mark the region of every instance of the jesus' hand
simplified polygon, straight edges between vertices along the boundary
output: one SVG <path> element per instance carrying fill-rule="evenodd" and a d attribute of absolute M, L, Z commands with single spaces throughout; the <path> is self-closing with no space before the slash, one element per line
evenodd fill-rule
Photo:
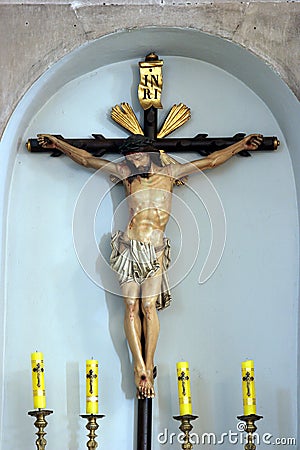
<path fill-rule="evenodd" d="M 52 136 L 47 134 L 39 134 L 38 133 L 37 138 L 39 145 L 45 148 L 49 148 L 52 149 L 57 148 L 52 140 Z"/>
<path fill-rule="evenodd" d="M 243 140 L 244 146 L 244 150 L 251 151 L 257 150 L 263 141 L 263 136 L 260 134 L 253 134 L 246 136 Z"/>

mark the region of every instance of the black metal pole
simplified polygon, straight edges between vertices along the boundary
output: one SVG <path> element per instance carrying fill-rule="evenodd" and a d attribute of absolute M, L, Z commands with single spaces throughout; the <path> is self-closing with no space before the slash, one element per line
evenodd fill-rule
<path fill-rule="evenodd" d="M 144 399 L 138 399 L 138 407 L 137 430 L 137 450 L 151 450 L 152 446 L 152 398 L 146 398 Z M 145 358 L 145 337 L 142 331 L 141 340 L 143 358 Z M 140 320 L 143 321 L 143 315 L 140 307 Z"/>
<path fill-rule="evenodd" d="M 144 111 L 144 135 L 149 138 L 155 140 L 157 135 L 157 110 L 155 107 L 151 106 L 150 108 Z"/>
<path fill-rule="evenodd" d="M 137 450 L 151 450 L 152 446 L 152 398 L 146 398 L 144 399 L 138 399 L 138 411 L 137 434 Z M 157 109 L 153 107 L 148 108 L 150 109 L 144 111 L 144 135 L 152 139 L 155 139 L 157 134 Z M 145 345 L 144 336 L 142 336 L 142 347 L 144 358 L 145 356 Z"/>
<path fill-rule="evenodd" d="M 137 435 L 137 450 L 151 450 L 152 436 L 152 399 L 147 398 L 145 399 L 138 399 L 138 414 Z"/>

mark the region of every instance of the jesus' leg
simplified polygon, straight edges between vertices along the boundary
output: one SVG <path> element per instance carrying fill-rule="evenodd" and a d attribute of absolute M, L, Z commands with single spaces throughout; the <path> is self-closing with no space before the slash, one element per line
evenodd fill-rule
<path fill-rule="evenodd" d="M 139 307 L 140 287 L 136 282 L 130 282 L 123 284 L 122 289 L 125 305 L 124 328 L 127 340 L 133 357 L 135 381 L 139 394 L 143 395 L 142 392 L 145 380 L 147 376 L 145 363 L 143 358 L 141 344 L 141 336 L 142 330 Z"/>
<path fill-rule="evenodd" d="M 142 394 L 146 397 L 151 398 L 155 396 L 153 375 L 154 363 L 154 356 L 159 333 L 159 321 L 156 308 L 156 301 L 161 291 L 162 269 L 162 261 L 163 255 L 158 258 L 160 265 L 160 269 L 153 277 L 149 277 L 142 285 L 142 309 L 144 317 L 143 322 L 143 330 L 145 338 L 145 357 L 146 373 L 147 377 L 142 384 Z"/>

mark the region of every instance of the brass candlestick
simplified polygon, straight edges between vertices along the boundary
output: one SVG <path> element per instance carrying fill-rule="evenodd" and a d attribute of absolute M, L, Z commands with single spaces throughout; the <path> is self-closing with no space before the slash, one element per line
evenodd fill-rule
<path fill-rule="evenodd" d="M 237 418 L 245 422 L 245 430 L 248 434 L 247 438 L 247 442 L 244 447 L 245 450 L 256 450 L 256 446 L 254 442 L 254 437 L 253 435 L 257 429 L 255 422 L 259 420 L 264 417 L 255 414 L 252 414 L 248 415 L 238 416 Z"/>
<path fill-rule="evenodd" d="M 181 421 L 181 426 L 180 424 L 179 428 L 184 434 L 183 440 L 182 449 L 187 450 L 189 450 L 193 448 L 193 446 L 191 442 L 190 441 L 190 433 L 193 428 L 191 421 L 196 419 L 199 417 L 192 415 L 188 414 L 186 415 L 178 416 L 174 416 L 172 417 L 176 420 Z"/>
<path fill-rule="evenodd" d="M 46 446 L 47 442 L 45 438 L 43 437 L 47 434 L 44 430 L 48 423 L 44 417 L 53 413 L 53 411 L 44 409 L 39 409 L 37 410 L 30 411 L 29 410 L 28 415 L 36 417 L 36 422 L 35 420 L 34 425 L 38 428 L 38 432 L 36 434 L 38 437 L 36 441 L 36 445 L 38 450 L 44 450 Z"/>
<path fill-rule="evenodd" d="M 81 417 L 87 419 L 88 421 L 86 428 L 88 429 L 89 433 L 87 436 L 89 437 L 89 441 L 87 442 L 87 446 L 89 450 L 93 450 L 97 448 L 98 445 L 95 438 L 97 437 L 96 430 L 97 430 L 99 426 L 97 423 L 97 419 L 101 419 L 101 418 L 105 417 L 105 415 L 91 414 L 87 414 L 85 415 L 81 415 Z"/>

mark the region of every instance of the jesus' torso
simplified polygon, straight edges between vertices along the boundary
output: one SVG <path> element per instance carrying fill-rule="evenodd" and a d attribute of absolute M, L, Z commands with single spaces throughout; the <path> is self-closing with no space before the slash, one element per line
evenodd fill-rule
<path fill-rule="evenodd" d="M 133 239 L 142 242 L 150 242 L 155 246 L 160 246 L 163 241 L 164 231 L 170 216 L 171 208 L 172 192 L 174 180 L 168 173 L 168 167 L 160 168 L 159 172 L 155 172 L 150 174 L 149 178 L 145 178 L 138 176 L 130 183 L 126 178 L 123 182 L 125 189 L 129 211 L 129 221 L 125 232 L 129 239 Z"/>

